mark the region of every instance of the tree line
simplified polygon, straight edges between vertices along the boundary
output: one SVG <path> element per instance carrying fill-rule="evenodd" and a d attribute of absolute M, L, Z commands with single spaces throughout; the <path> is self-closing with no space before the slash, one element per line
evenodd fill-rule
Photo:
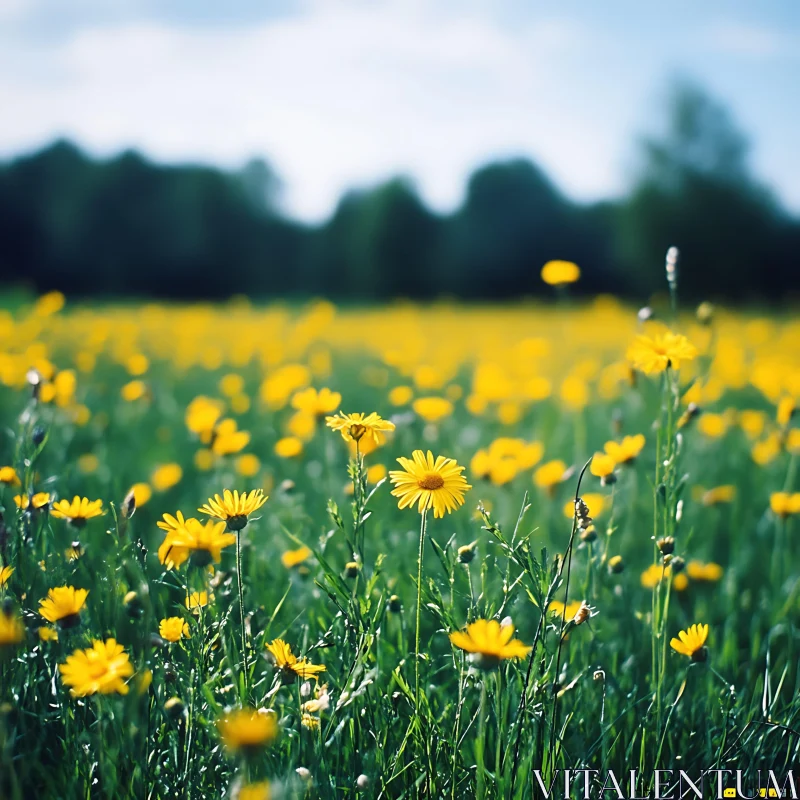
<path fill-rule="evenodd" d="M 410 180 L 400 176 L 372 189 L 347 192 L 324 224 L 307 226 L 280 213 L 277 201 L 278 179 L 267 163 L 256 159 L 235 173 L 204 166 L 161 166 L 132 151 L 106 160 L 94 160 L 66 140 L 0 165 L 0 273 L 5 283 L 19 283 L 40 291 L 58 288 L 71 296 L 130 296 L 174 299 L 225 298 L 239 293 L 259 298 L 323 295 L 342 301 L 365 301 L 401 297 L 424 300 L 446 295 L 473 300 L 514 298 L 546 292 L 538 273 L 549 259 L 575 260 L 583 271 L 577 292 L 610 292 L 639 299 L 663 288 L 664 253 L 671 244 L 681 248 L 680 293 L 685 299 L 716 298 L 729 300 L 782 299 L 800 288 L 800 225 L 754 177 L 748 165 L 748 145 L 725 108 L 696 87 L 682 84 L 674 90 L 664 130 L 640 143 L 637 173 L 627 197 L 590 204 L 572 202 L 530 160 L 516 159 L 487 164 L 470 175 L 462 205 L 452 214 L 440 215 L 427 208 Z"/>

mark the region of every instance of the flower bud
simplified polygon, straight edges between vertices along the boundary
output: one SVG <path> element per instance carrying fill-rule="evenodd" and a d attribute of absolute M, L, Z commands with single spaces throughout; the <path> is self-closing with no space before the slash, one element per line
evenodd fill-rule
<path fill-rule="evenodd" d="M 184 715 L 185 711 L 185 707 L 183 702 L 179 697 L 173 696 L 164 703 L 164 711 L 169 718 L 175 720 L 181 719 Z"/>
<path fill-rule="evenodd" d="M 388 608 L 390 612 L 395 613 L 400 613 L 402 610 L 402 602 L 398 595 L 394 594 L 390 596 L 388 603 Z"/>
<path fill-rule="evenodd" d="M 624 570 L 625 566 L 622 556 L 616 555 L 609 559 L 608 564 L 608 568 L 610 573 L 615 574 L 619 574 Z"/>
<path fill-rule="evenodd" d="M 476 553 L 476 542 L 459 547 L 457 552 L 459 563 L 468 564 L 473 561 Z"/>
<path fill-rule="evenodd" d="M 346 564 L 345 569 L 345 577 L 350 578 L 357 578 L 359 570 L 359 566 L 357 562 L 351 561 Z"/>
<path fill-rule="evenodd" d="M 660 551 L 664 555 L 669 555 L 674 552 L 675 542 L 674 537 L 670 536 L 665 537 L 657 539 L 657 545 Z"/>

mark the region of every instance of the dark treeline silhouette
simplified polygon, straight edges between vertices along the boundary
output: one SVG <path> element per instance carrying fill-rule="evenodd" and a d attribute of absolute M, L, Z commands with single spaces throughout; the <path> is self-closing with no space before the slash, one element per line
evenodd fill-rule
<path fill-rule="evenodd" d="M 130 151 L 106 161 L 92 160 L 65 140 L 0 166 L 0 278 L 42 291 L 57 288 L 71 295 L 155 296 L 175 299 L 222 298 L 241 293 L 260 298 L 314 294 L 358 301 L 403 297 L 426 299 L 444 295 L 473 299 L 504 299 L 545 292 L 538 273 L 547 260 L 561 258 L 578 262 L 584 274 L 575 291 L 642 297 L 663 288 L 663 258 L 670 244 L 681 248 L 680 294 L 685 298 L 780 299 L 799 288 L 800 221 L 791 218 L 748 171 L 746 142 L 722 107 L 693 86 L 681 85 L 673 91 L 667 128 L 657 137 L 642 142 L 639 171 L 627 198 L 587 205 L 567 200 L 535 164 L 519 159 L 485 165 L 470 177 L 462 206 L 450 216 L 437 215 L 426 207 L 409 181 L 399 177 L 371 190 L 347 192 L 326 224 L 311 227 L 288 219 L 276 209 L 277 178 L 264 161 L 254 161 L 235 174 L 200 166 L 159 166 Z"/>

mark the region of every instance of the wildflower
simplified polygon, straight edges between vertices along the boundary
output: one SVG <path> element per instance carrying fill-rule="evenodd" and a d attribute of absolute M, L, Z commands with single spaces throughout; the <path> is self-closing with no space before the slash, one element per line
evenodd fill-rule
<path fill-rule="evenodd" d="M 219 522 L 208 521 L 204 524 L 193 518 L 186 520 L 185 525 L 169 533 L 167 537 L 171 542 L 170 556 L 175 561 L 175 550 L 188 553 L 195 565 L 201 567 L 207 566 L 211 563 L 218 563 L 221 559 L 221 549 L 236 543 L 236 535 L 224 533 L 227 524 L 223 521 Z"/>
<path fill-rule="evenodd" d="M 689 402 L 686 409 L 679 418 L 677 424 L 678 428 L 682 428 L 689 424 L 697 415 L 701 413 L 701 409 L 696 402 Z"/>
<path fill-rule="evenodd" d="M 105 641 L 93 640 L 91 648 L 75 650 L 59 668 L 64 684 L 71 687 L 71 695 L 78 697 L 90 696 L 97 693 L 106 694 L 116 693 L 127 694 L 129 690 L 125 680 L 134 674 L 134 668 L 123 648 L 115 639 L 110 638 Z"/>
<path fill-rule="evenodd" d="M 452 404 L 449 400 L 438 397 L 422 397 L 415 400 L 412 404 L 413 411 L 426 422 L 431 423 L 435 423 L 451 415 L 454 409 Z"/>
<path fill-rule="evenodd" d="M 680 631 L 677 638 L 672 638 L 669 645 L 677 652 L 688 657 L 695 662 L 704 662 L 707 658 L 707 649 L 705 645 L 708 633 L 708 624 L 694 624 L 685 631 Z"/>
<path fill-rule="evenodd" d="M 553 494 L 556 486 L 564 480 L 567 473 L 567 466 L 562 460 L 553 460 L 544 464 L 536 470 L 533 476 L 533 481 L 536 486 L 546 490 L 549 494 Z"/>
<path fill-rule="evenodd" d="M 720 438 L 727 432 L 728 426 L 727 418 L 722 414 L 705 413 L 700 416 L 697 425 L 698 429 L 701 433 L 709 438 Z"/>
<path fill-rule="evenodd" d="M 590 470 L 592 474 L 601 479 L 601 485 L 608 485 L 615 481 L 614 471 L 616 464 L 612 457 L 608 455 L 600 453 L 595 453 L 592 459 Z"/>
<path fill-rule="evenodd" d="M 317 730 L 320 726 L 320 722 L 319 718 L 307 712 L 302 712 L 301 720 L 301 724 L 306 728 L 310 730 Z"/>
<path fill-rule="evenodd" d="M 608 562 L 608 568 L 610 573 L 614 574 L 618 574 L 622 572 L 625 568 L 625 564 L 623 559 L 621 555 L 617 555 L 610 558 Z"/>
<path fill-rule="evenodd" d="M 252 454 L 243 454 L 236 461 L 236 470 L 239 475 L 243 477 L 253 477 L 258 474 L 261 466 L 258 457 Z"/>
<path fill-rule="evenodd" d="M 724 485 L 712 488 L 704 492 L 701 497 L 701 501 L 704 506 L 713 506 L 718 504 L 731 502 L 734 498 L 736 493 L 736 488 L 732 485 Z"/>
<path fill-rule="evenodd" d="M 237 753 L 241 752 L 246 755 L 253 755 L 275 740 L 278 734 L 278 726 L 274 712 L 266 710 L 258 710 L 251 708 L 234 709 L 224 715 L 217 724 L 220 735 L 225 746 L 230 753 Z"/>
<path fill-rule="evenodd" d="M 649 589 L 656 587 L 662 580 L 668 580 L 672 575 L 672 569 L 668 566 L 656 564 L 651 564 L 641 575 L 640 580 L 642 587 Z"/>
<path fill-rule="evenodd" d="M 78 469 L 85 474 L 92 474 L 96 472 L 100 465 L 100 461 L 96 454 L 91 453 L 87 453 L 80 456 L 77 460 Z"/>
<path fill-rule="evenodd" d="M 310 558 L 312 554 L 312 550 L 308 546 L 303 546 L 297 549 L 284 552 L 281 557 L 281 562 L 285 568 L 290 569 L 301 564 Z"/>
<path fill-rule="evenodd" d="M 413 389 L 409 386 L 401 385 L 393 388 L 389 393 L 388 398 L 390 403 L 394 406 L 404 406 L 411 402 L 414 394 Z"/>
<path fill-rule="evenodd" d="M 214 429 L 211 441 L 211 450 L 214 455 L 219 456 L 231 455 L 240 452 L 249 444 L 251 437 L 249 432 L 238 430 L 236 421 L 232 419 L 224 419 L 218 423 Z"/>
<path fill-rule="evenodd" d="M 41 642 L 58 641 L 58 632 L 56 628 L 48 626 L 41 626 L 37 629 L 37 633 Z"/>
<path fill-rule="evenodd" d="M 476 548 L 477 542 L 473 542 L 468 545 L 465 545 L 458 548 L 457 555 L 459 562 L 464 564 L 468 564 L 472 562 L 476 554 Z"/>
<path fill-rule="evenodd" d="M 210 442 L 212 434 L 218 420 L 222 414 L 224 406 L 220 401 L 203 396 L 198 396 L 188 405 L 185 416 L 185 422 L 189 431 L 199 436 L 202 442 L 206 444 Z"/>
<path fill-rule="evenodd" d="M 303 453 L 303 442 L 297 437 L 292 436 L 282 438 L 277 441 L 274 447 L 274 451 L 277 456 L 281 458 L 293 458 L 299 456 Z"/>
<path fill-rule="evenodd" d="M 198 592 L 193 592 L 186 597 L 184 602 L 187 609 L 188 609 L 194 613 L 198 613 L 200 608 L 206 607 L 211 600 L 212 602 L 214 598 L 213 594 L 209 595 L 206 591 L 202 591 Z"/>
<path fill-rule="evenodd" d="M 800 513 L 800 493 L 775 492 L 770 495 L 770 507 L 773 513 L 782 518 L 786 518 L 787 516 Z"/>
<path fill-rule="evenodd" d="M 218 386 L 221 393 L 228 397 L 232 397 L 244 391 L 245 383 L 244 379 L 241 375 L 234 373 L 230 373 L 223 376 L 220 380 Z"/>
<path fill-rule="evenodd" d="M 236 796 L 237 800 L 269 800 L 272 796 L 269 781 L 261 781 L 259 782 L 245 785 L 240 788 Z"/>
<path fill-rule="evenodd" d="M 686 573 L 688 577 L 695 581 L 716 582 L 720 580 L 723 574 L 723 569 L 720 565 L 713 562 L 705 563 L 695 560 L 690 560 L 686 566 Z"/>
<path fill-rule="evenodd" d="M 292 653 L 289 645 L 283 639 L 276 639 L 265 645 L 272 656 L 276 667 L 282 671 L 284 682 L 291 682 L 298 677 L 304 680 L 312 678 L 316 681 L 319 673 L 326 671 L 326 667 L 322 665 L 314 665 L 304 657 L 299 659 Z"/>
<path fill-rule="evenodd" d="M 0 483 L 7 484 L 5 485 L 19 486 L 20 482 L 15 469 L 10 466 L 2 466 L 0 469 Z"/>
<path fill-rule="evenodd" d="M 9 610 L 0 608 L 0 648 L 14 646 L 19 644 L 25 639 L 25 629 L 20 618 Z"/>
<path fill-rule="evenodd" d="M 338 408 L 341 402 L 341 393 L 334 392 L 327 388 L 323 388 L 318 391 L 312 387 L 310 387 L 294 394 L 291 403 L 292 407 L 312 417 L 320 417 L 333 412 Z"/>
<path fill-rule="evenodd" d="M 140 380 L 133 380 L 123 386 L 121 390 L 121 395 L 124 400 L 128 402 L 133 402 L 144 397 L 147 391 L 146 384 Z"/>
<path fill-rule="evenodd" d="M 50 501 L 50 494 L 45 492 L 39 492 L 31 496 L 25 495 L 18 495 L 14 496 L 15 503 L 19 509 L 23 510 L 30 509 L 37 510 L 47 507 Z"/>
<path fill-rule="evenodd" d="M 188 638 L 190 634 L 188 623 L 184 621 L 182 617 L 172 617 L 162 619 L 159 624 L 159 636 L 166 641 L 174 643 L 177 642 L 182 638 Z"/>
<path fill-rule="evenodd" d="M 573 283 L 579 280 L 581 272 L 578 266 L 572 262 L 561 260 L 551 260 L 546 263 L 541 271 L 541 279 L 549 285 L 558 286 Z"/>
<path fill-rule="evenodd" d="M 84 606 L 88 595 L 88 589 L 75 589 L 72 585 L 54 588 L 49 590 L 47 598 L 40 601 L 39 612 L 48 622 L 57 623 L 63 628 L 71 628 L 78 624 L 80 612 Z"/>
<path fill-rule="evenodd" d="M 779 426 L 785 429 L 789 424 L 796 411 L 796 402 L 794 398 L 789 396 L 785 396 L 778 402 L 776 414 L 776 420 Z"/>
<path fill-rule="evenodd" d="M 639 455 L 645 444 L 645 437 L 641 433 L 633 436 L 625 436 L 621 442 L 608 441 L 604 446 L 604 451 L 616 464 L 623 465 L 631 464 Z"/>
<path fill-rule="evenodd" d="M 4 588 L 7 584 L 10 577 L 14 571 L 14 567 L 10 566 L 0 567 L 0 589 Z"/>
<path fill-rule="evenodd" d="M 352 561 L 345 564 L 344 574 L 346 578 L 352 579 L 357 577 L 359 572 L 359 565 L 356 561 Z"/>
<path fill-rule="evenodd" d="M 390 471 L 389 476 L 395 487 L 390 494 L 399 498 L 398 507 L 402 509 L 416 505 L 421 514 L 433 507 L 435 517 L 440 518 L 456 509 L 464 503 L 464 493 L 472 488 L 462 474 L 464 468 L 453 459 L 442 456 L 434 457 L 430 450 L 425 454 L 420 450 L 415 450 L 412 454 L 412 459 L 401 457 L 396 459 L 403 469 Z"/>
<path fill-rule="evenodd" d="M 767 418 L 765 413 L 757 410 L 743 410 L 738 413 L 737 420 L 740 427 L 751 440 L 758 439 L 762 434 L 766 426 Z"/>
<path fill-rule="evenodd" d="M 102 500 L 89 501 L 88 498 L 81 498 L 76 494 L 71 502 L 65 499 L 57 501 L 52 505 L 52 516 L 56 518 L 67 519 L 74 527 L 81 527 L 86 524 L 87 520 L 104 514 L 102 507 Z"/>
<path fill-rule="evenodd" d="M 339 410 L 338 416 L 326 416 L 326 423 L 331 429 L 339 431 L 345 441 L 359 442 L 365 436 L 377 445 L 383 444 L 385 433 L 395 430 L 395 425 L 391 422 L 384 420 L 374 411 L 367 415 L 361 413 L 345 414 Z"/>
<path fill-rule="evenodd" d="M 581 607 L 582 603 L 581 601 L 572 601 L 567 604 L 557 600 L 552 600 L 548 607 L 548 612 L 552 615 L 565 619 L 573 619 Z"/>
<path fill-rule="evenodd" d="M 225 521 L 230 530 L 238 531 L 244 528 L 248 522 L 248 517 L 264 505 L 268 498 L 263 493 L 261 489 L 241 493 L 224 489 L 222 498 L 218 493 L 208 500 L 207 504 L 198 509 L 201 513 Z"/>
<path fill-rule="evenodd" d="M 73 541 L 68 549 L 66 549 L 64 554 L 67 560 L 71 562 L 80 559 L 84 554 L 86 552 L 79 541 Z"/>
<path fill-rule="evenodd" d="M 670 555 L 674 552 L 675 540 L 673 536 L 668 536 L 659 538 L 656 543 L 659 550 L 663 555 Z"/>
<path fill-rule="evenodd" d="M 589 606 L 585 600 L 580 602 L 580 604 L 571 621 L 575 626 L 579 626 L 598 613 L 595 609 Z"/>
<path fill-rule="evenodd" d="M 176 463 L 169 463 L 158 466 L 151 475 L 151 483 L 156 492 L 165 492 L 176 485 L 181 481 L 183 474 L 182 468 Z"/>
<path fill-rule="evenodd" d="M 697 356 L 697 349 L 682 335 L 665 330 L 652 336 L 639 335 L 627 351 L 627 358 L 635 368 L 646 374 L 660 373 L 669 368 L 678 370 L 682 361 L 691 361 Z"/>
<path fill-rule="evenodd" d="M 597 493 L 586 493 L 577 501 L 587 508 L 585 513 L 571 500 L 566 503 L 563 508 L 563 513 L 566 518 L 571 519 L 575 516 L 578 516 L 579 527 L 585 528 L 589 526 L 594 518 L 600 515 L 603 511 L 606 504 L 606 499 L 604 495 Z M 580 524 L 580 523 L 588 518 L 587 524 Z"/>
<path fill-rule="evenodd" d="M 450 633 L 451 644 L 471 654 L 470 658 L 479 669 L 488 670 L 497 667 L 503 659 L 526 657 L 532 648 L 525 645 L 522 641 L 512 638 L 515 631 L 513 624 L 502 625 L 496 620 L 490 620 L 480 619 L 468 625 L 466 631 L 457 631 Z"/>

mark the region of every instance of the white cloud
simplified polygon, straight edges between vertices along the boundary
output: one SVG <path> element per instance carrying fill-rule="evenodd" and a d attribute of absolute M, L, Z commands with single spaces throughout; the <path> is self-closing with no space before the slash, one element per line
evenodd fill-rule
<path fill-rule="evenodd" d="M 178 28 L 159 23 L 85 28 L 57 48 L 0 47 L 0 106 L 15 111 L 0 128 L 0 149 L 8 154 L 63 133 L 100 152 L 112 152 L 123 146 L 137 146 L 159 159 L 201 158 L 233 165 L 254 154 L 271 159 L 286 182 L 288 208 L 310 219 L 326 215 L 344 188 L 377 180 L 400 171 L 419 177 L 424 196 L 440 208 L 457 203 L 467 171 L 490 157 L 524 153 L 536 157 L 565 189 L 581 197 L 603 195 L 617 188 L 616 147 L 626 140 L 630 118 L 620 108 L 604 109 L 593 85 L 569 84 L 571 65 L 598 44 L 598 37 L 570 21 L 555 19 L 511 28 L 499 26 L 479 11 L 444 15 L 419 0 L 367 4 L 343 0 L 314 0 L 299 14 L 241 29 Z M 626 94 L 628 108 L 636 103 Z"/>

